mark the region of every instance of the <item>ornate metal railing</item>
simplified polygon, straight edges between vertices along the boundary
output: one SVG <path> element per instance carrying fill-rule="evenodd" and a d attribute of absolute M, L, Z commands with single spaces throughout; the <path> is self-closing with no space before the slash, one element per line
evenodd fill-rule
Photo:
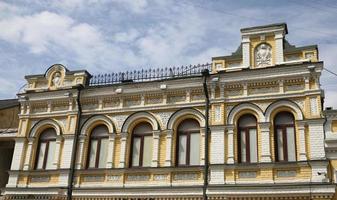
<path fill-rule="evenodd" d="M 93 86 L 100 85 L 107 85 L 119 83 L 130 82 L 144 82 L 157 80 L 161 80 L 179 77 L 185 77 L 197 75 L 201 75 L 201 72 L 205 69 L 211 70 L 211 63 L 203 64 L 185 66 L 168 68 L 146 69 L 114 73 L 94 75 L 90 80 L 89 85 Z"/>

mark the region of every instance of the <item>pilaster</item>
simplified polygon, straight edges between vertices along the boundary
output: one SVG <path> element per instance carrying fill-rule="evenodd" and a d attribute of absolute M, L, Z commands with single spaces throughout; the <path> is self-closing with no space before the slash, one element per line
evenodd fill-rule
<path fill-rule="evenodd" d="M 160 131 L 158 130 L 154 131 L 153 132 L 153 141 L 152 160 L 151 166 L 154 167 L 158 167 L 159 155 L 159 145 Z"/>
<path fill-rule="evenodd" d="M 106 168 L 112 168 L 113 166 L 114 154 L 115 148 L 114 150 L 115 142 L 115 133 L 109 133 L 109 142 L 108 146 L 107 159 Z"/>
<path fill-rule="evenodd" d="M 261 140 L 262 146 L 261 157 L 261 161 L 262 163 L 271 162 L 271 158 L 270 143 L 270 123 L 268 122 L 264 122 L 266 123 L 259 123 L 259 125 L 261 132 Z"/>
<path fill-rule="evenodd" d="M 227 136 L 228 140 L 227 143 L 228 149 L 228 153 L 227 164 L 234 164 L 234 125 L 227 125 L 226 128 L 227 132 Z"/>
<path fill-rule="evenodd" d="M 172 166 L 172 144 L 173 130 L 167 130 L 166 133 L 166 151 L 165 166 L 167 167 Z"/>
<path fill-rule="evenodd" d="M 122 132 L 124 133 L 120 133 L 121 137 L 120 155 L 120 159 L 119 168 L 124 168 L 126 165 L 126 157 L 127 143 L 127 139 L 128 133 L 126 132 Z"/>
<path fill-rule="evenodd" d="M 302 161 L 306 161 L 307 159 L 306 147 L 305 134 L 305 129 L 306 121 L 297 121 L 297 125 L 299 137 L 299 160 Z"/>

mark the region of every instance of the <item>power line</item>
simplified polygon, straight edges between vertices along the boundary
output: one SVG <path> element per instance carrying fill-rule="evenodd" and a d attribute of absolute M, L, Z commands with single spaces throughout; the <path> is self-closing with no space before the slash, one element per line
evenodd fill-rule
<path fill-rule="evenodd" d="M 336 76 L 337 76 L 337 73 L 334 72 L 330 70 L 325 67 L 323 69 L 332 74 Z"/>

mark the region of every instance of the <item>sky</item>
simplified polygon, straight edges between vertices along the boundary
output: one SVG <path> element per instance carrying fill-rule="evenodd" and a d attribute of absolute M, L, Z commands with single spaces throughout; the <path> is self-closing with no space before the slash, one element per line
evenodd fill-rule
<path fill-rule="evenodd" d="M 319 48 L 319 58 L 323 61 L 326 68 L 337 73 L 337 2 L 333 0 L 304 0 L 237 0 L 233 1 L 225 0 L 54 0 L 10 0 L 6 1 L 0 0 L 0 99 L 13 98 L 25 82 L 24 76 L 31 74 L 43 74 L 50 65 L 58 63 L 65 65 L 69 70 L 85 69 L 92 74 L 115 72 L 140 69 L 177 66 L 211 62 L 211 57 L 227 55 L 236 50 L 241 41 L 240 28 L 283 22 L 287 23 L 289 33 L 286 37 L 290 43 L 299 46 L 317 44 Z M 337 107 L 337 77 L 323 70 L 321 84 L 325 92 L 325 107 Z"/>

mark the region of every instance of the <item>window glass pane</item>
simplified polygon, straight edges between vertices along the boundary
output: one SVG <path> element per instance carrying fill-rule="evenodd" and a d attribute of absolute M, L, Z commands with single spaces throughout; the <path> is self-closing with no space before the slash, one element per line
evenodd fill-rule
<path fill-rule="evenodd" d="M 56 131 L 54 129 L 50 128 L 45 130 L 44 130 L 40 137 L 40 139 L 45 140 L 49 140 L 56 139 Z"/>
<path fill-rule="evenodd" d="M 53 166 L 55 151 L 56 141 L 50 141 L 49 144 L 48 148 L 48 152 L 46 164 L 46 169 L 51 169 Z"/>
<path fill-rule="evenodd" d="M 279 161 L 283 161 L 284 160 L 283 147 L 283 138 L 282 129 L 277 129 L 277 149 L 278 159 Z"/>
<path fill-rule="evenodd" d="M 92 137 L 103 137 L 108 135 L 108 128 L 104 125 L 100 125 L 96 127 L 92 130 L 91 138 Z"/>
<path fill-rule="evenodd" d="M 107 159 L 108 145 L 109 141 L 108 138 L 103 138 L 105 139 L 101 139 L 100 152 L 99 154 L 100 158 L 99 156 L 99 161 L 98 168 L 105 168 L 106 166 Z"/>
<path fill-rule="evenodd" d="M 190 165 L 200 165 L 200 135 L 199 133 L 195 133 L 190 135 Z"/>
<path fill-rule="evenodd" d="M 245 131 L 241 131 L 241 137 L 240 135 L 241 139 L 240 138 L 241 142 L 240 140 L 241 149 L 241 162 L 246 162 L 246 135 Z"/>
<path fill-rule="evenodd" d="M 287 125 L 292 124 L 294 123 L 294 119 L 292 114 L 288 112 L 281 112 L 280 114 L 279 112 L 275 118 L 275 124 L 278 125 Z"/>
<path fill-rule="evenodd" d="M 288 156 L 288 161 L 295 161 L 296 159 L 296 152 L 295 145 L 294 128 L 292 127 L 288 127 L 286 128 L 287 134 L 287 140 Z"/>
<path fill-rule="evenodd" d="M 145 136 L 144 138 L 143 155 L 143 166 L 151 166 L 152 158 L 152 136 Z"/>
<path fill-rule="evenodd" d="M 89 168 L 93 168 L 97 167 L 95 165 L 96 161 L 97 149 L 97 145 L 98 141 L 96 140 L 91 140 L 90 150 L 89 159 Z"/>
<path fill-rule="evenodd" d="M 42 142 L 44 143 L 40 143 L 40 147 L 39 149 L 38 156 L 37 167 L 35 168 L 39 169 L 42 169 L 43 167 L 44 158 L 46 150 L 46 143 Z"/>
<path fill-rule="evenodd" d="M 141 138 L 137 137 L 135 137 L 133 138 L 132 159 L 132 166 L 139 166 L 140 150 L 141 142 Z"/>
<path fill-rule="evenodd" d="M 133 133 L 134 134 L 139 135 L 152 134 L 152 126 L 148 123 L 142 123 L 140 124 L 139 124 L 134 128 Z"/>
<path fill-rule="evenodd" d="M 193 119 L 189 119 L 185 120 L 179 125 L 178 130 L 180 132 L 190 132 L 194 131 L 192 132 L 198 131 L 199 133 L 199 125 L 198 121 L 197 121 Z"/>
<path fill-rule="evenodd" d="M 245 127 L 252 126 L 256 126 L 256 119 L 253 115 L 249 114 L 247 115 L 243 115 L 245 116 L 240 117 L 239 122 L 239 127 Z"/>
<path fill-rule="evenodd" d="M 187 136 L 185 135 L 180 135 L 179 138 L 179 142 L 178 146 L 179 144 L 178 150 L 179 148 L 178 157 L 178 164 L 180 165 L 184 165 L 188 164 L 186 162 L 187 146 Z"/>
<path fill-rule="evenodd" d="M 254 163 L 257 162 L 257 142 L 256 129 L 250 129 L 249 131 L 249 135 L 250 151 L 250 162 Z"/>

